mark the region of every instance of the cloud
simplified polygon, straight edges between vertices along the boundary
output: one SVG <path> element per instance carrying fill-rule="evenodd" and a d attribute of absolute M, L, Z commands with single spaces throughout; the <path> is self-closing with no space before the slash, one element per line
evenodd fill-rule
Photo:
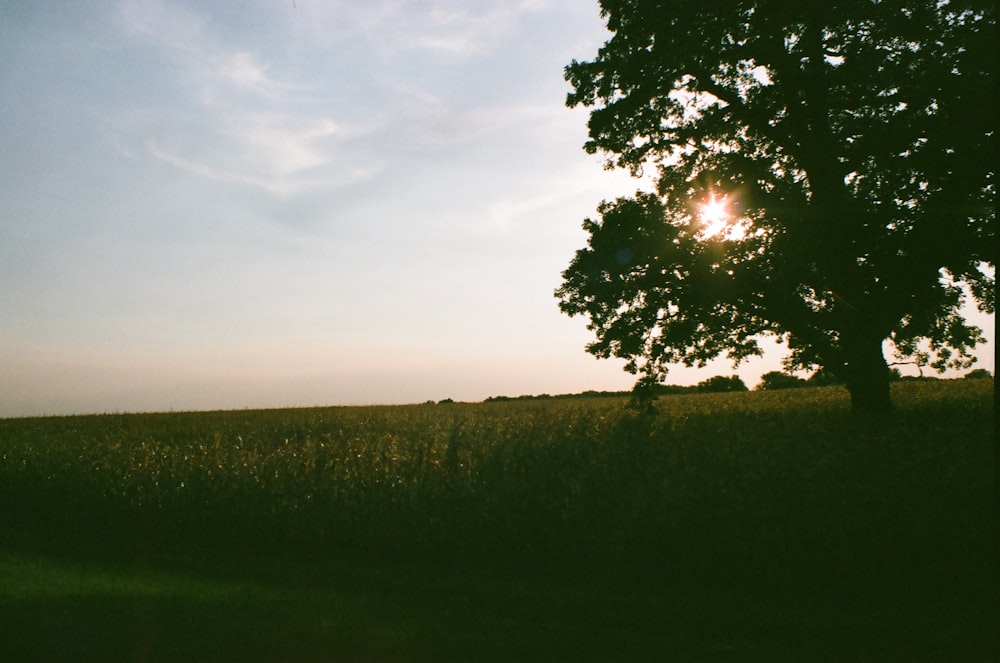
<path fill-rule="evenodd" d="M 277 98 L 288 91 L 286 86 L 268 76 L 266 68 L 251 50 L 227 45 L 209 30 L 210 24 L 206 17 L 181 6 L 165 4 L 159 0 L 124 0 L 118 5 L 118 22 L 124 32 L 158 49 L 169 57 L 182 72 L 182 76 L 202 86 L 201 99 L 207 103 L 212 103 L 222 87 L 235 91 L 252 92 L 267 98 Z"/>
<path fill-rule="evenodd" d="M 271 176 L 286 177 L 329 163 L 332 159 L 330 152 L 320 147 L 324 139 L 336 137 L 340 133 L 337 123 L 330 117 L 299 117 L 277 114 L 265 114 L 240 112 L 234 117 L 229 132 L 249 163 Z"/>
<path fill-rule="evenodd" d="M 328 38 L 359 39 L 369 42 L 374 50 L 390 57 L 404 57 L 416 50 L 463 58 L 493 50 L 526 14 L 547 9 L 553 5 L 552 0 L 481 0 L 473 4 L 463 0 L 434 0 L 418 3 L 395 0 L 370 0 L 366 2 L 340 2 L 305 4 L 301 7 L 310 18 L 308 28 Z"/>
<path fill-rule="evenodd" d="M 221 182 L 254 186 L 272 194 L 284 196 L 329 183 L 332 177 L 341 185 L 364 178 L 364 169 L 339 167 L 346 159 L 337 157 L 336 143 L 348 135 L 332 118 L 300 116 L 290 114 L 257 112 L 229 108 L 222 111 L 207 129 L 210 134 L 209 141 L 194 144 L 180 139 L 179 144 L 188 143 L 183 147 L 165 148 L 160 140 L 169 140 L 176 132 L 166 129 L 147 139 L 147 150 L 151 155 L 188 173 Z"/>
<path fill-rule="evenodd" d="M 210 29 L 213 24 L 194 11 L 155 0 L 123 0 L 119 6 L 118 24 L 126 34 L 166 56 L 166 63 L 181 86 L 180 98 L 150 117 L 149 123 L 142 128 L 148 154 L 191 175 L 229 184 L 252 186 L 277 196 L 285 196 L 334 181 L 340 186 L 368 178 L 375 169 L 372 163 L 349 163 L 342 144 L 355 138 L 364 130 L 333 118 L 326 107 L 295 93 L 301 88 L 293 81 L 274 78 L 252 44 L 230 44 Z"/>
<path fill-rule="evenodd" d="M 504 35 L 512 31 L 521 17 L 526 13 L 535 12 L 547 7 L 549 3 L 539 0 L 524 0 L 520 2 L 502 2 L 486 3 L 486 10 L 481 4 L 471 11 L 467 2 L 438 2 L 427 15 L 423 30 L 414 33 L 412 46 L 462 56 L 471 55 L 494 48 L 502 40 Z"/>
<path fill-rule="evenodd" d="M 161 149 L 154 139 L 148 139 L 147 148 L 150 154 L 164 162 L 177 167 L 184 171 L 197 176 L 225 183 L 248 185 L 260 188 L 271 193 L 280 194 L 286 194 L 292 192 L 289 184 L 278 179 L 263 179 L 223 170 L 212 166 L 183 158 Z"/>
<path fill-rule="evenodd" d="M 179 53 L 190 53 L 199 51 L 198 43 L 203 40 L 205 21 L 201 15 L 176 5 L 169 6 L 157 0 L 124 0 L 118 4 L 116 17 L 124 32 L 146 39 L 163 47 Z"/>
<path fill-rule="evenodd" d="M 225 80 L 237 87 L 247 89 L 257 89 L 270 83 L 267 76 L 252 54 L 246 51 L 238 51 L 223 58 L 218 67 L 219 74 Z"/>
<path fill-rule="evenodd" d="M 341 2 L 300 2 L 297 10 L 275 15 L 253 42 L 235 40 L 218 29 L 228 23 L 218 15 L 211 20 L 192 9 L 158 0 L 121 0 L 119 15 L 121 28 L 144 46 L 159 52 L 181 86 L 179 98 L 138 130 L 149 155 L 195 176 L 235 185 L 252 186 L 282 198 L 333 183 L 340 187 L 370 178 L 390 167 L 393 160 L 459 158 L 462 150 L 499 150 L 487 143 L 521 125 L 536 125 L 544 113 L 535 108 L 483 98 L 468 88 L 481 83 L 462 67 L 420 80 L 411 73 L 438 67 L 432 62 L 421 62 L 421 54 L 461 59 L 493 48 L 515 29 L 526 14 L 551 8 L 551 0 L 486 0 L 472 5 L 457 0 Z M 310 66 L 304 69 L 295 58 L 310 55 Z M 280 41 L 281 50 L 261 51 Z"/>
<path fill-rule="evenodd" d="M 322 187 L 339 188 L 371 179 L 380 171 L 377 164 L 366 165 L 334 162 L 330 156 L 310 146 L 310 139 L 323 134 L 319 131 L 312 135 L 307 131 L 287 131 L 266 128 L 249 130 L 240 137 L 240 143 L 230 153 L 235 154 L 246 153 L 248 161 L 242 162 L 242 168 L 220 166 L 219 162 L 238 160 L 226 155 L 216 156 L 213 163 L 180 156 L 175 151 L 162 148 L 155 138 L 149 138 L 145 146 L 150 155 L 189 174 L 223 183 L 255 187 L 276 196 L 287 196 Z"/>

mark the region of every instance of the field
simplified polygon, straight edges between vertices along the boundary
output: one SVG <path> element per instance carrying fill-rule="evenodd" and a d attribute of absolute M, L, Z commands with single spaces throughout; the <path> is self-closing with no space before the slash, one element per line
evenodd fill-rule
<path fill-rule="evenodd" d="M 895 417 L 861 421 L 850 416 L 847 392 L 835 387 L 741 394 L 689 394 L 660 398 L 653 415 L 638 415 L 616 398 L 156 414 L 125 414 L 0 420 L 0 660 L 295 660 L 300 661 L 547 660 L 988 660 L 993 652 L 991 629 L 995 612 L 994 392 L 992 379 L 895 383 Z"/>

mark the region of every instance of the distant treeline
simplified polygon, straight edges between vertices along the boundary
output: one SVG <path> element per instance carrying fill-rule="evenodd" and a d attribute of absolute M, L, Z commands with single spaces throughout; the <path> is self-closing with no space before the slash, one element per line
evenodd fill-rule
<path fill-rule="evenodd" d="M 655 385 L 650 389 L 654 395 L 659 396 L 694 393 L 711 393 L 744 392 L 750 390 L 742 379 L 737 375 L 725 376 L 719 375 L 702 381 L 694 385 L 677 385 L 663 384 Z M 840 385 L 844 383 L 827 372 L 818 371 L 807 379 L 779 371 L 772 371 L 761 376 L 760 382 L 754 387 L 754 391 L 772 391 L 776 390 Z M 545 394 L 511 396 L 499 395 L 486 398 L 484 402 L 502 402 L 553 399 L 580 399 L 622 397 L 632 396 L 633 391 L 606 391 L 589 390 L 578 393 L 549 395 Z M 939 378 L 928 376 L 905 376 L 897 369 L 891 368 L 891 381 L 911 381 L 915 380 L 932 381 Z M 983 369 L 976 369 L 963 376 L 968 379 L 988 379 L 993 377 L 989 370 Z M 449 398 L 441 402 L 452 402 Z"/>
<path fill-rule="evenodd" d="M 717 376 L 701 382 L 696 385 L 676 385 L 662 384 L 651 386 L 651 391 L 656 395 L 669 395 L 691 393 L 715 393 L 745 391 L 750 391 L 740 377 L 735 376 Z M 485 402 L 500 402 L 526 400 L 557 399 L 580 399 L 614 397 L 627 397 L 632 395 L 633 391 L 605 391 L 590 390 L 578 393 L 552 395 L 548 394 L 509 396 L 494 396 L 487 398 Z"/>

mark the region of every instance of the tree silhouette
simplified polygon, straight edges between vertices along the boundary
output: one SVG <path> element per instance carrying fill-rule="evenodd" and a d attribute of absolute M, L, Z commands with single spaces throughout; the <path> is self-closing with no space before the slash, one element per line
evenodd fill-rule
<path fill-rule="evenodd" d="M 731 376 L 714 376 L 697 384 L 695 388 L 697 391 L 709 393 L 718 393 L 741 392 L 748 391 L 748 387 L 738 375 Z"/>
<path fill-rule="evenodd" d="M 759 384 L 754 389 L 758 391 L 772 391 L 804 387 L 808 384 L 805 380 L 789 374 L 778 371 L 772 371 L 766 373 L 761 376 Z"/>
<path fill-rule="evenodd" d="M 974 360 L 970 352 L 984 337 L 959 314 L 968 291 L 983 311 L 994 312 L 995 180 L 994 3 L 935 0 L 769 1 L 601 0 L 602 13 L 613 35 L 591 62 L 573 61 L 565 70 L 572 89 L 566 105 L 590 107 L 588 152 L 605 154 L 607 166 L 655 176 L 657 191 L 601 203 L 598 220 L 584 220 L 589 243 L 572 260 L 556 293 L 565 314 L 588 316 L 596 338 L 587 350 L 600 357 L 621 356 L 643 384 L 661 382 L 671 364 L 700 365 L 723 353 L 737 361 L 760 352 L 759 337 L 770 334 L 784 339 L 791 350 L 785 368 L 819 368 L 847 383 L 857 413 L 891 410 L 885 346 L 899 359 L 921 355 L 936 369 L 968 367 Z"/>

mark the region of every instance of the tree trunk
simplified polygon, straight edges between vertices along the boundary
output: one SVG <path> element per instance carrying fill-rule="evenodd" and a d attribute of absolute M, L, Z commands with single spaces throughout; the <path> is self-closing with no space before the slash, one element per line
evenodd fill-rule
<path fill-rule="evenodd" d="M 846 335 L 843 339 L 845 353 L 847 360 L 845 368 L 847 386 L 850 394 L 853 413 L 860 415 L 882 415 L 889 414 L 893 408 L 890 395 L 889 378 L 890 372 L 882 351 L 882 339 L 869 335 L 865 335 L 852 339 Z"/>

